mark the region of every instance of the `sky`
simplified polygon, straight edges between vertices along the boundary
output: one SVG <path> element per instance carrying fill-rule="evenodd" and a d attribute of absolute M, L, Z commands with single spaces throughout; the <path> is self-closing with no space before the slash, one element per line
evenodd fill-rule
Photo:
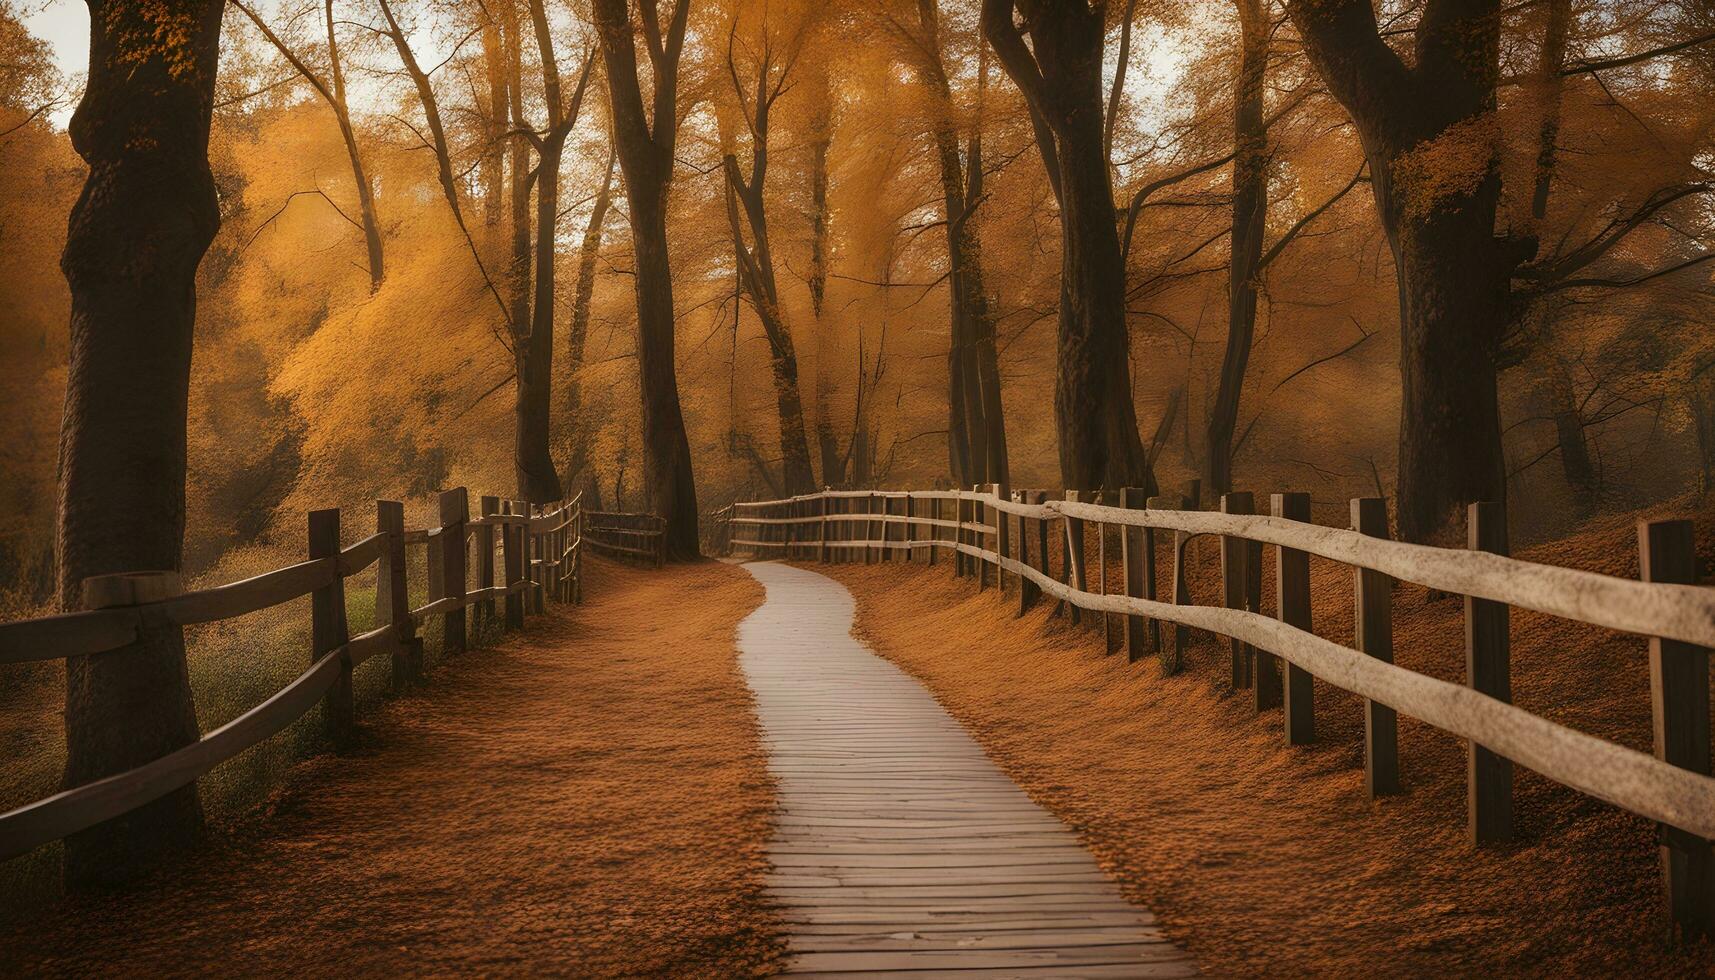
<path fill-rule="evenodd" d="M 52 47 L 55 59 L 62 73 L 69 78 L 82 73 L 87 69 L 89 43 L 87 6 L 84 0 L 31 0 L 21 6 L 24 23 L 34 35 L 47 41 Z M 54 124 L 62 128 L 69 122 L 75 104 L 67 104 L 52 114 Z"/>

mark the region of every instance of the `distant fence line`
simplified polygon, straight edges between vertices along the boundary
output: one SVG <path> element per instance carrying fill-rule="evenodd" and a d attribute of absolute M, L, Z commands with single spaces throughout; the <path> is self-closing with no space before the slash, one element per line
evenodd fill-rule
<path fill-rule="evenodd" d="M 417 631 L 434 616 L 442 618 L 444 650 L 453 654 L 467 649 L 467 610 L 474 611 L 474 633 L 497 620 L 503 633 L 523 627 L 526 613 L 543 613 L 547 602 L 582 602 L 583 550 L 590 517 L 577 497 L 545 506 L 481 496 L 479 516 L 471 518 L 466 488 L 438 494 L 438 526 L 406 530 L 402 502 L 376 501 L 376 533 L 342 548 L 340 510 L 319 510 L 308 514 L 308 560 L 237 582 L 182 594 L 176 572 L 139 572 L 94 577 L 83 582 L 85 611 L 0 624 L 0 664 L 100 654 L 134 643 L 142 629 L 199 624 L 234 618 L 311 596 L 310 667 L 270 698 L 191 744 L 134 769 L 75 787 L 0 815 L 0 861 L 123 814 L 190 783 L 223 762 L 284 729 L 322 703 L 329 736 L 337 747 L 349 744 L 355 731 L 354 668 L 376 656 L 389 655 L 395 690 L 423 680 L 423 642 Z M 347 628 L 344 580 L 377 564 L 375 628 L 353 638 Z M 428 603 L 410 608 L 407 547 L 425 547 Z M 601 514 L 604 521 L 650 516 Z"/>
<path fill-rule="evenodd" d="M 1371 797 L 1400 793 L 1396 711 L 1468 740 L 1467 823 L 1474 843 L 1505 842 L 1513 837 L 1512 762 L 1658 823 L 1666 888 L 1673 923 L 1686 936 L 1715 935 L 1715 778 L 1711 778 L 1709 648 L 1715 645 L 1715 590 L 1699 586 L 1691 521 L 1639 522 L 1641 582 L 1508 558 L 1504 509 L 1482 502 L 1469 507 L 1469 551 L 1390 541 L 1385 499 L 1351 500 L 1352 529 L 1312 525 L 1307 493 L 1273 494 L 1269 516 L 1256 515 L 1251 493 L 1225 494 L 1219 513 L 1191 510 L 1191 499 L 1126 489 L 1097 504 L 1098 492 L 1003 491 L 994 483 L 967 491 L 825 491 L 782 500 L 737 504 L 718 514 L 717 539 L 750 556 L 868 563 L 952 552 L 955 576 L 976 578 L 978 589 L 1015 580 L 1020 613 L 1047 595 L 1077 610 L 1095 611 L 1130 662 L 1154 652 L 1167 673 L 1177 672 L 1191 627 L 1230 638 L 1233 687 L 1251 689 L 1257 710 L 1280 706 L 1288 744 L 1314 741 L 1312 677 L 1364 697 L 1366 790 Z M 1508 610 L 1512 605 L 1649 638 L 1654 756 L 1555 723 L 1511 704 Z M 1393 665 L 1392 578 L 1466 596 L 1467 684 L 1451 683 Z M 1353 566 L 1355 581 L 1354 645 L 1345 647 L 1311 633 L 1310 554 Z M 1186 543 L 1203 534 L 1221 539 L 1222 606 L 1194 606 L 1186 582 Z M 1269 616 L 1260 609 L 1263 545 L 1274 545 L 1277 610 Z M 1124 594 L 1107 593 L 1107 526 L 1118 527 Z M 1098 591 L 1087 589 L 1086 525 L 1095 527 L 1100 569 Z M 1156 532 L 1170 534 L 1172 582 L 1157 583 Z M 1050 575 L 1049 550 L 1059 539 L 1062 577 Z"/>

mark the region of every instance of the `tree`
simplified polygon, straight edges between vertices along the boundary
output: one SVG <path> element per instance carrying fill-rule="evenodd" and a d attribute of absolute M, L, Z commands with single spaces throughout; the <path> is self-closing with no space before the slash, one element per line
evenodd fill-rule
<path fill-rule="evenodd" d="M 372 292 L 379 288 L 385 276 L 383 245 L 371 186 L 357 141 L 346 94 L 345 79 L 335 27 L 333 0 L 324 0 L 323 6 L 328 64 L 326 78 L 314 69 L 247 4 L 239 0 L 234 0 L 234 5 L 247 15 L 267 39 L 330 107 L 335 116 L 352 170 L 359 203 L 360 227 L 365 239 Z"/>
<path fill-rule="evenodd" d="M 62 266 L 72 297 L 70 358 L 61 438 L 58 531 L 59 593 L 66 609 L 80 606 L 83 579 L 100 574 L 180 569 L 184 533 L 188 403 L 197 266 L 219 227 L 220 214 L 207 152 L 224 4 L 221 0 L 165 6 L 133 0 L 90 0 L 91 44 L 87 88 L 69 127 L 73 145 L 90 167 L 83 190 L 70 216 Z M 65 788 L 130 770 L 200 738 L 179 627 L 149 626 L 127 647 L 67 661 Z M 67 839 L 65 871 L 69 884 L 85 885 L 127 878 L 198 837 L 203 821 L 195 785 L 186 785 L 135 811 Z"/>
<path fill-rule="evenodd" d="M 1219 391 L 1210 412 L 1207 428 L 1207 480 L 1210 493 L 1219 494 L 1232 490 L 1232 444 L 1242 389 L 1255 329 L 1258 291 L 1256 277 L 1260 274 L 1268 205 L 1268 131 L 1264 118 L 1265 83 L 1269 56 L 1269 24 L 1264 0 L 1235 0 L 1240 23 L 1240 53 L 1234 107 L 1233 195 L 1230 261 L 1228 280 L 1228 337 L 1221 370 Z"/>
<path fill-rule="evenodd" d="M 937 0 L 918 0 L 918 30 L 912 31 L 894 21 L 893 26 L 903 38 L 921 84 L 930 91 L 933 101 L 931 132 L 939 168 L 949 274 L 950 323 L 948 357 L 948 442 L 951 473 L 958 484 L 1009 483 L 1006 431 L 1000 388 L 994 312 L 990 309 L 975 213 L 984 199 L 981 109 L 961 157 L 960 137 L 954 119 L 953 93 L 945 66 Z M 978 87 L 980 100 L 987 73 L 986 50 L 979 50 Z"/>
<path fill-rule="evenodd" d="M 559 207 L 559 176 L 567 137 L 576 125 L 594 61 L 593 52 L 585 61 L 569 105 L 564 102 L 559 69 L 543 0 L 529 0 L 530 16 L 538 48 L 547 116 L 546 132 L 538 134 L 523 120 L 515 83 L 512 98 L 514 125 L 527 144 L 514 143 L 514 284 L 521 294 L 531 281 L 530 224 L 528 210 L 515 203 L 529 198 L 528 163 L 522 169 L 515 161 L 531 147 L 538 155 L 534 176 L 536 203 L 533 303 L 527 321 L 515 311 L 513 347 L 516 367 L 515 450 L 514 459 L 519 493 L 532 503 L 548 503 L 559 499 L 563 492 L 549 450 L 556 271 L 555 261 Z"/>
<path fill-rule="evenodd" d="M 568 489 L 579 488 L 585 495 L 585 505 L 600 510 L 602 495 L 599 481 L 589 459 L 592 425 L 585 416 L 580 374 L 584 365 L 597 262 L 603 238 L 603 229 L 612 201 L 615 155 L 610 145 L 601 186 L 593 202 L 591 213 L 581 242 L 571 321 L 568 331 L 567 362 L 569 377 L 565 393 L 565 417 L 571 428 L 571 444 L 565 467 L 563 482 Z"/>
<path fill-rule="evenodd" d="M 1500 0 L 1425 0 L 1415 29 L 1413 63 L 1409 65 L 1386 42 L 1370 0 L 1289 0 L 1288 12 L 1320 77 L 1351 117 L 1368 158 L 1377 209 L 1393 252 L 1399 289 L 1402 382 L 1397 509 L 1400 535 L 1421 542 L 1439 534 L 1471 502 L 1506 498 L 1495 356 L 1507 323 L 1510 279 L 1532 250 L 1494 233 L 1500 183 L 1493 132 L 1499 64 Z"/>
<path fill-rule="evenodd" d="M 666 551 L 671 558 L 688 558 L 698 554 L 698 515 L 690 452 L 678 391 L 674 355 L 676 322 L 666 223 L 678 124 L 676 95 L 679 66 L 691 0 L 676 0 L 664 33 L 654 2 L 638 3 L 638 17 L 651 67 L 652 106 L 645 108 L 629 0 L 594 0 L 593 9 L 608 80 L 616 149 L 625 181 L 634 252 L 644 475 L 653 510 L 666 521 Z"/>
<path fill-rule="evenodd" d="M 811 151 L 810 265 L 808 285 L 816 331 L 816 353 L 813 392 L 815 412 L 815 430 L 823 486 L 840 486 L 845 484 L 844 464 L 832 419 L 833 356 L 837 343 L 833 326 L 825 315 L 826 292 L 830 261 L 828 185 L 828 157 L 832 142 L 832 94 L 827 66 L 818 59 L 810 66 L 812 107 L 809 128 Z"/>
<path fill-rule="evenodd" d="M 750 139 L 750 176 L 742 172 L 735 150 L 729 146 L 723 154 L 722 169 L 725 176 L 726 208 L 740 284 L 751 300 L 769 344 L 778 415 L 784 494 L 790 496 L 812 492 L 815 484 L 804 420 L 795 346 L 781 307 L 770 240 L 764 194 L 769 162 L 770 121 L 774 105 L 786 88 L 802 46 L 802 36 L 792 40 L 784 61 L 778 62 L 765 24 L 752 95 L 748 95 L 735 58 L 738 23 L 736 16 L 730 28 L 726 57 L 728 75 Z"/>
<path fill-rule="evenodd" d="M 1062 480 L 1067 488 L 1138 486 L 1156 491 L 1154 476 L 1139 435 L 1131 387 L 1124 273 L 1108 163 L 1104 153 L 1102 82 L 1106 3 L 1083 0 L 982 0 L 982 27 L 1002 64 L 1029 106 L 1040 152 L 1060 205 L 1062 252 L 1055 404 Z M 1014 20 L 1015 12 L 1023 17 L 1022 29 Z"/>

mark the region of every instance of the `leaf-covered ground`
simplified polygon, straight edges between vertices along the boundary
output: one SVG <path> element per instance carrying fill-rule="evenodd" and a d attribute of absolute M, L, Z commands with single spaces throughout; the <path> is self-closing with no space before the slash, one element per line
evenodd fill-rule
<path fill-rule="evenodd" d="M 734 647 L 735 624 L 760 603 L 763 590 L 740 569 L 706 561 L 656 574 L 601 563 L 590 573 L 585 605 L 535 619 L 524 636 L 452 659 L 423 693 L 390 702 L 367 722 L 363 748 L 346 756 L 320 756 L 299 765 L 243 839 L 215 841 L 180 868 L 129 893 L 69 899 L 0 931 L 0 975 L 630 975 L 729 976 L 768 973 L 783 948 L 762 888 L 772 789 Z"/>
<path fill-rule="evenodd" d="M 1164 679 L 1153 658 L 1128 667 L 1121 655 L 1103 657 L 1100 631 L 1049 618 L 1046 604 L 1018 619 L 1016 596 L 978 591 L 943 564 L 819 565 L 858 596 L 858 630 L 876 650 L 920 678 L 1012 778 L 1076 830 L 1130 897 L 1147 905 L 1211 975 L 1711 975 L 1715 948 L 1706 943 L 1688 954 L 1667 946 L 1654 828 L 1646 821 L 1520 769 L 1516 781 L 1517 844 L 1480 850 L 1465 841 L 1465 743 L 1402 716 L 1399 737 L 1405 795 L 1371 804 L 1363 794 L 1361 701 L 1317 683 L 1317 745 L 1286 747 L 1278 709 L 1256 716 L 1248 692 L 1230 690 L 1228 646 L 1204 639 L 1190 651 L 1185 673 Z M 1643 640 L 1513 611 L 1514 702 L 1564 723 L 1648 752 L 1650 743 L 1648 668 Z M 1463 680 L 1463 601 L 1402 585 L 1395 599 L 1395 654 L 1400 665 L 1450 680 Z M 1534 548 L 1520 557 L 1636 577 L 1635 523 L 1629 516 L 1598 523 L 1574 538 Z M 1318 559 L 1312 566 L 1318 633 L 1351 643 L 1352 571 Z M 1210 540 L 1193 544 L 1193 598 L 1206 602 L 1219 595 L 1219 546 Z M 1715 544 L 1707 514 L 1698 522 L 1705 563 Z M 1265 581 L 1273 575 L 1272 548 L 1265 553 Z"/>

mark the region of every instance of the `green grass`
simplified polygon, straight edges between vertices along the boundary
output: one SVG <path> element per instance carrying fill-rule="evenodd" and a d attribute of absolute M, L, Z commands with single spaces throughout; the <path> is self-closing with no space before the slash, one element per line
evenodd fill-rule
<path fill-rule="evenodd" d="M 294 680 L 311 662 L 310 599 L 306 597 L 235 619 L 185 629 L 188 671 L 200 726 L 205 734 L 255 707 Z M 58 662 L 0 666 L 0 757 L 7 759 L 0 771 L 0 811 L 26 804 L 57 793 L 64 763 L 63 708 L 63 667 Z M 197 783 L 211 832 L 228 835 L 254 823 L 291 768 L 305 758 L 330 749 L 320 705 L 278 733 L 214 768 Z M 61 845 L 55 843 L 0 865 L 0 919 L 9 918 L 60 896 Z M 377 656 L 356 668 L 353 685 L 359 723 L 394 692 L 390 656 Z M 376 571 L 373 567 L 344 582 L 349 634 L 356 636 L 375 627 Z M 223 562 L 217 576 L 195 584 L 201 587 L 242 578 L 292 561 L 274 553 L 260 551 Z M 411 607 L 428 602 L 426 558 L 421 547 L 408 550 Z M 426 670 L 446 660 L 440 616 L 420 628 Z M 498 618 L 471 632 L 471 647 L 492 644 L 501 633 Z"/>

